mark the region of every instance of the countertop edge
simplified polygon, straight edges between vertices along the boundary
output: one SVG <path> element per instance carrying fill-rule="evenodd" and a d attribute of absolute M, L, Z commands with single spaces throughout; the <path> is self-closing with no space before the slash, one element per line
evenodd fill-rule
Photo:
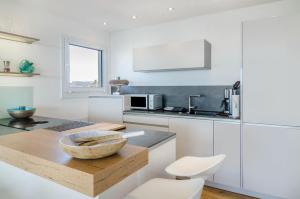
<path fill-rule="evenodd" d="M 167 138 L 156 144 L 149 147 L 148 150 L 151 151 L 155 149 L 168 142 L 171 140 L 176 139 L 176 134 L 174 133 L 175 134 Z"/>
<path fill-rule="evenodd" d="M 138 115 L 151 116 L 155 116 L 171 118 L 183 118 L 190 119 L 207 120 L 218 121 L 231 122 L 240 123 L 240 119 L 226 118 L 211 117 L 199 116 L 195 116 L 179 115 L 181 114 L 176 115 L 160 113 L 153 113 L 141 112 L 137 112 L 123 111 L 123 115 Z"/>
<path fill-rule="evenodd" d="M 145 149 L 131 157 L 126 160 L 122 164 L 126 163 L 131 165 L 130 169 L 126 170 L 127 174 L 120 177 L 117 171 L 113 172 L 109 168 L 109 173 L 112 173 L 108 179 L 107 178 L 96 181 L 94 179 L 99 178 L 99 174 L 95 174 L 95 175 L 59 164 L 24 152 L 13 149 L 7 146 L 0 145 L 1 152 L 0 155 L 0 161 L 12 166 L 30 173 L 55 183 L 83 194 L 90 197 L 96 197 L 107 189 L 123 180 L 126 176 L 130 175 L 142 168 L 148 165 L 149 161 L 149 149 L 140 146 L 132 145 L 131 146 Z M 49 168 L 52 168 L 53 172 L 44 172 L 49 170 Z M 78 179 L 82 179 L 79 182 Z M 131 161 L 134 159 L 135 161 Z"/>
<path fill-rule="evenodd" d="M 69 182 L 65 179 L 74 178 L 74 176 L 77 180 L 77 176 L 80 176 L 80 179 L 87 183 L 83 183 L 85 184 L 92 185 L 87 182 L 92 182 L 93 178 L 93 175 L 85 172 L 74 169 L 67 168 L 66 166 L 57 164 L 48 160 L 39 157 L 17 150 L 11 148 L 7 146 L 0 145 L 0 150 L 1 148 L 2 153 L 0 153 L 0 161 L 2 161 L 17 168 L 21 169 L 32 174 L 36 175 L 45 179 L 56 183 L 67 188 L 77 191 L 81 193 L 89 196 L 93 196 L 92 186 L 90 187 L 81 186 L 81 183 L 78 184 L 73 182 Z M 43 169 L 47 167 L 48 171 L 51 166 L 55 171 L 53 174 L 45 173 Z M 59 174 L 64 173 L 64 176 Z"/>

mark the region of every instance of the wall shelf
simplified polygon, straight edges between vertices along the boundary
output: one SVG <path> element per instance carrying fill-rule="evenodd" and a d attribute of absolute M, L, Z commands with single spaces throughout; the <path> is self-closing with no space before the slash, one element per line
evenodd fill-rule
<path fill-rule="evenodd" d="M 20 77 L 30 77 L 40 75 L 39 73 L 28 74 L 24 73 L 16 72 L 0 72 L 0 76 L 5 76 Z"/>
<path fill-rule="evenodd" d="M 38 41 L 40 40 L 32 37 L 31 37 L 20 35 L 12 33 L 4 32 L 0 31 L 0 39 L 10 40 L 13 41 L 25 43 L 31 44 Z"/>

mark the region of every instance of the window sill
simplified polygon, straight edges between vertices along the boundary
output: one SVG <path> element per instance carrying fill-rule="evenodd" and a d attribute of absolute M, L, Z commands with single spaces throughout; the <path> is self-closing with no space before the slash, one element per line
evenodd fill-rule
<path fill-rule="evenodd" d="M 96 91 L 75 91 L 63 92 L 61 98 L 64 99 L 81 99 L 85 98 L 86 99 L 90 96 L 100 95 L 104 95 L 108 93 L 106 91 L 103 87 L 103 89 L 99 89 Z"/>

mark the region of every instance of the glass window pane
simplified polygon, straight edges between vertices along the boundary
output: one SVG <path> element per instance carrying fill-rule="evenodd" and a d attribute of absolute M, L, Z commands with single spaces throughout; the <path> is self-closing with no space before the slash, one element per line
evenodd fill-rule
<path fill-rule="evenodd" d="M 74 45 L 69 45 L 70 68 L 70 87 L 98 87 L 99 85 L 99 55 L 101 55 L 98 50 L 82 47 Z"/>

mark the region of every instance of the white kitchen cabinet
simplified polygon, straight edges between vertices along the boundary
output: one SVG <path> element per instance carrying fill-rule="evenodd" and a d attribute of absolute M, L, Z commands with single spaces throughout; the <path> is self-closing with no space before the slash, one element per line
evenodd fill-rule
<path fill-rule="evenodd" d="M 176 133 L 177 142 L 176 146 L 177 152 L 177 159 L 186 156 L 196 156 L 200 157 L 211 156 L 213 155 L 213 121 L 207 120 L 192 119 L 176 118 L 169 118 L 169 131 Z"/>
<path fill-rule="evenodd" d="M 220 184 L 226 185 L 231 187 L 240 188 L 240 180 L 241 176 L 240 167 L 240 154 L 241 156 L 240 149 L 241 145 L 240 144 L 240 123 L 215 121 L 214 124 L 214 155 L 225 154 L 226 158 L 220 169 L 216 173 L 214 176 L 214 182 Z"/>
<path fill-rule="evenodd" d="M 213 121 L 211 120 L 187 119 L 183 118 L 169 118 L 169 131 L 176 133 L 176 158 L 178 159 L 182 157 L 187 156 L 207 157 L 213 155 Z M 211 182 L 213 181 L 213 176 L 207 180 Z"/>
<path fill-rule="evenodd" d="M 244 122 L 251 123 L 269 124 L 293 126 L 300 126 L 300 94 L 299 90 L 300 80 L 299 76 L 300 72 L 300 14 L 294 16 L 282 17 L 246 22 L 243 25 L 243 115 Z"/>
<path fill-rule="evenodd" d="M 286 127 L 273 126 L 249 124 L 244 124 L 243 129 L 243 185 L 244 189 L 283 198 L 292 199 L 300 199 L 300 191 L 299 187 L 300 183 L 300 158 L 299 154 L 300 150 L 300 128 Z"/>
<path fill-rule="evenodd" d="M 123 123 L 123 117 L 124 103 L 123 96 L 97 96 L 93 97 L 89 97 L 88 102 L 88 120 L 91 122 L 106 122 Z"/>
<path fill-rule="evenodd" d="M 211 45 L 208 41 L 204 40 L 194 40 L 192 41 L 176 42 L 145 47 L 135 48 L 133 50 L 133 67 L 134 71 L 149 71 L 172 70 L 195 69 L 211 69 Z"/>

